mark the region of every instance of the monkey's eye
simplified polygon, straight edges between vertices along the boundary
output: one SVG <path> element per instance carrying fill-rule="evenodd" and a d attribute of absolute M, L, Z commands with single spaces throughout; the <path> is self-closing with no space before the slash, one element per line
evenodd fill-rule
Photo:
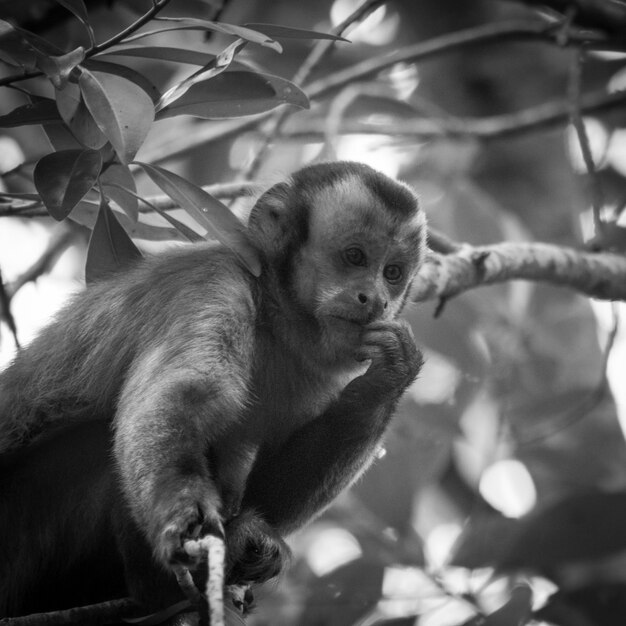
<path fill-rule="evenodd" d="M 398 265 L 390 264 L 392 265 L 387 265 L 384 269 L 383 274 L 385 278 L 388 282 L 395 283 L 399 282 L 402 278 L 403 274 L 402 268 Z"/>
<path fill-rule="evenodd" d="M 352 265 L 359 266 L 365 265 L 366 261 L 366 257 L 364 252 L 359 248 L 355 247 L 351 247 L 344 251 L 344 257 L 347 262 Z"/>

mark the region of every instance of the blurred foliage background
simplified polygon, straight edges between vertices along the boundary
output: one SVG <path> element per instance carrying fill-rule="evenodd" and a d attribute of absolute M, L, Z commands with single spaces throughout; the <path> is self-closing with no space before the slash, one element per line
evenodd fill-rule
<path fill-rule="evenodd" d="M 349 626 L 555 623 L 578 626 L 626 623 L 626 451 L 620 419 L 626 419 L 623 377 L 626 349 L 619 327 L 620 305 L 592 302 L 574 292 L 533 283 L 513 282 L 470 292 L 448 302 L 436 318 L 434 304 L 411 305 L 406 314 L 428 359 L 422 374 L 402 402 L 384 452 L 367 474 L 314 524 L 290 539 L 295 559 L 284 579 L 257 591 L 258 609 L 248 620 L 251 625 Z M 155 123 L 137 157 L 163 166 L 200 185 L 252 179 L 265 187 L 314 159 L 359 159 L 415 187 L 433 226 L 455 240 L 472 244 L 539 240 L 580 247 L 593 236 L 592 204 L 613 213 L 626 203 L 626 107 L 612 106 L 584 115 L 593 172 L 581 154 L 579 137 L 568 119 L 498 132 L 498 125 L 529 109 L 531 121 L 547 102 L 572 103 L 574 87 L 585 92 L 619 93 L 626 84 L 626 61 L 623 52 L 586 52 L 567 45 L 568 29 L 576 21 L 607 38 L 626 36 L 626 5 L 618 0 L 604 3 L 618 17 L 593 22 L 595 2 L 546 2 L 563 12 L 537 11 L 534 3 L 493 0 L 412 0 L 385 3 L 345 35 L 352 43 L 338 42 L 300 88 L 313 97 L 309 111 L 289 109 L 290 117 L 266 147 L 267 122 L 257 120 L 219 121 L 182 116 Z M 87 239 L 84 231 L 33 213 L 0 218 L 0 268 L 5 285 L 20 284 L 10 300 L 18 338 L 23 344 L 82 282 Z M 357 0 L 322 0 L 310 2 L 230 0 L 218 16 L 230 24 L 265 23 L 329 32 L 358 7 Z M 544 24 L 551 20 L 562 28 L 562 46 L 534 38 L 501 37 L 433 55 L 418 62 L 398 62 L 358 81 L 351 78 L 357 65 L 465 29 L 512 24 Z M 40 125 L 0 128 L 1 190 L 12 193 L 33 192 L 30 167 L 51 149 Z M 85 36 L 81 26 L 59 2 L 0 0 L 0 15 L 62 47 Z M 295 38 L 283 41 L 283 54 L 262 46 L 244 50 L 238 59 L 268 73 L 291 79 L 298 71 L 315 42 Z M 115 34 L 151 6 L 144 0 L 93 0 L 86 3 L 98 42 Z M 159 35 L 158 45 L 219 53 L 233 38 L 185 30 Z M 190 68 L 139 57 L 131 63 L 162 92 L 189 74 Z M 217 7 L 202 0 L 172 0 L 165 14 L 213 17 Z M 6 314 L 0 329 L 0 357 L 5 364 L 15 350 Z M 0 116 L 25 103 L 19 90 L 1 90 Z M 72 234 L 41 267 L 34 280 L 21 280 L 69 229 Z M 134 172 L 139 195 L 152 196 L 160 191 L 142 171 Z M 144 252 L 166 245 L 166 235 L 134 239 Z M 231 207 L 243 214 L 251 199 L 236 198 Z M 14 72 L 0 63 L 0 78 Z M 165 224 L 144 216 L 145 223 Z"/>

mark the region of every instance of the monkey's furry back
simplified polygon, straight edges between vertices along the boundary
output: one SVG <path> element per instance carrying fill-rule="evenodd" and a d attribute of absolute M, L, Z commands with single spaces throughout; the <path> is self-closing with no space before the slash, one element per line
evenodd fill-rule
<path fill-rule="evenodd" d="M 193 340 L 191 329 L 213 324 L 217 317 L 227 315 L 235 326 L 239 317 L 249 318 L 255 310 L 253 299 L 253 278 L 244 271 L 231 252 L 215 244 L 198 244 L 179 248 L 143 260 L 134 268 L 92 285 L 72 299 L 30 345 L 18 353 L 14 361 L 0 376 L 0 453 L 25 445 L 53 422 L 113 417 L 117 399 L 127 371 L 137 355 L 179 336 L 181 341 Z"/>

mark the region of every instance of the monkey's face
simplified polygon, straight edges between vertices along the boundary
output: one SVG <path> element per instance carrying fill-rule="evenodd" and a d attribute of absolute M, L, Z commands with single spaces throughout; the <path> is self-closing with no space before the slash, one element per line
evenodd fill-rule
<path fill-rule="evenodd" d="M 292 286 L 301 305 L 316 319 L 329 342 L 340 351 L 353 349 L 359 342 L 364 327 L 375 321 L 395 319 L 405 302 L 409 285 L 419 266 L 423 251 L 425 227 L 422 212 L 406 214 L 387 207 L 368 190 L 345 179 L 319 193 L 312 199 L 307 240 L 296 256 Z"/>

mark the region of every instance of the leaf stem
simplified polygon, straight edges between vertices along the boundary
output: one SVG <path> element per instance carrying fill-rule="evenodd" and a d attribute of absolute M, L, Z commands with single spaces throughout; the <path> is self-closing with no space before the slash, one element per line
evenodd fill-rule
<path fill-rule="evenodd" d="M 86 56 L 89 57 L 99 53 L 121 42 L 124 38 L 133 33 L 150 21 L 154 17 L 171 1 L 169 0 L 155 0 L 151 9 L 121 32 L 104 42 L 91 48 L 86 52 Z"/>

